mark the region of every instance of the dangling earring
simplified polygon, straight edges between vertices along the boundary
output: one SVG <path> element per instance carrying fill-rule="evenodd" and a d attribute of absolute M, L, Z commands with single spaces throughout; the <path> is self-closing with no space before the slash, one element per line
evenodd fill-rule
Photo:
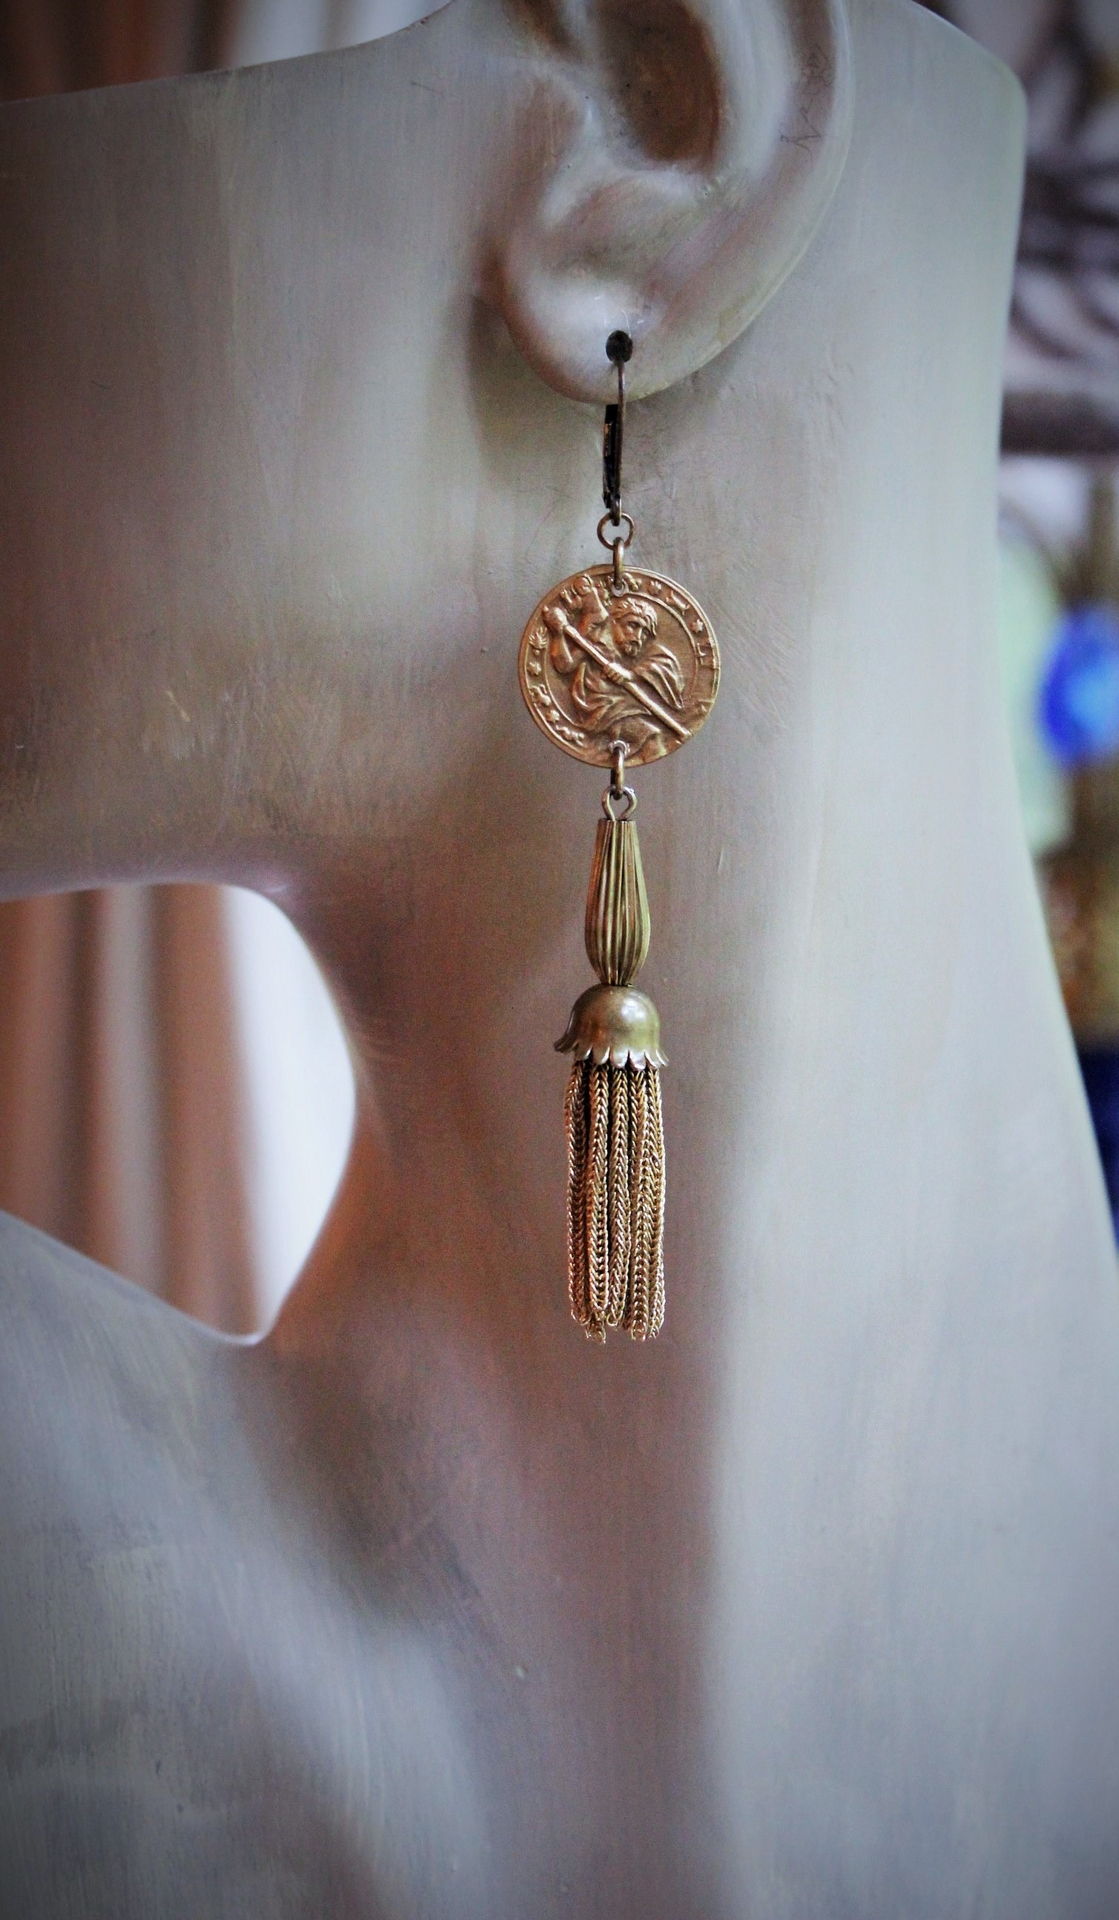
<path fill-rule="evenodd" d="M 569 1293 L 573 1315 L 591 1339 L 603 1343 L 608 1328 L 622 1328 L 638 1339 L 656 1336 L 664 1319 L 663 1239 L 665 1178 L 659 1071 L 665 1063 L 656 1008 L 632 983 L 649 951 L 650 919 L 627 771 L 663 757 L 694 736 L 712 708 L 719 685 L 719 652 L 711 624 L 691 594 L 670 579 L 624 564 L 635 523 L 620 507 L 626 365 L 633 351 L 629 335 L 618 330 L 608 338 L 605 351 L 617 374 L 617 401 L 605 409 L 603 514 L 597 536 L 613 559 L 562 581 L 541 600 L 524 631 L 519 660 L 521 690 L 533 719 L 555 744 L 578 761 L 611 769 L 594 849 L 585 920 L 586 952 L 599 981 L 578 998 L 556 1049 L 575 1055 L 567 1093 Z"/>

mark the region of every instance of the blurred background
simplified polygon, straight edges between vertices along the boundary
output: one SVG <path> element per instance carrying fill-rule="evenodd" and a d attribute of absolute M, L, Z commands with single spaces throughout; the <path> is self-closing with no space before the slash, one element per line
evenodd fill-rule
<path fill-rule="evenodd" d="M 303 945 L 275 907 L 238 889 L 176 886 L 108 889 L 0 906 L 0 1205 L 215 1325 L 239 1333 L 267 1326 L 308 1252 L 341 1176 L 353 1121 L 353 1084 L 345 1043 L 326 988 Z M 1028 90 L 1029 156 L 1006 368 L 1000 510 L 1001 658 L 1024 817 L 1116 1218 L 1119 1224 L 1119 526 L 1119 0 L 926 0 L 927 5 L 1014 67 Z M 434 9 L 422 0 L 0 0 L 0 93 L 9 98 L 273 60 L 377 38 Z"/>

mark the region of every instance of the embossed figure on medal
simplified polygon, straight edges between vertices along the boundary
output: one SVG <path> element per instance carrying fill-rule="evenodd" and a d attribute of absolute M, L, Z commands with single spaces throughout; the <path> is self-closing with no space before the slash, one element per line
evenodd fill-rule
<path fill-rule="evenodd" d="M 602 1342 L 611 1327 L 641 1339 L 655 1336 L 663 1323 L 665 1302 L 663 1254 L 665 1167 L 659 1071 L 665 1062 L 656 1007 L 632 984 L 648 952 L 651 925 L 634 815 L 637 798 L 625 775 L 674 751 L 699 731 L 717 696 L 721 661 L 710 621 L 689 591 L 666 576 L 625 565 L 636 525 L 621 505 L 626 365 L 634 349 L 628 335 L 618 330 L 606 342 L 606 357 L 616 370 L 617 399 L 606 408 L 603 456 L 603 515 L 596 532 L 612 559 L 567 578 L 542 598 L 524 629 L 519 660 L 521 691 L 535 723 L 563 751 L 587 764 L 610 768 L 610 783 L 603 797 L 586 905 L 585 945 L 598 982 L 579 997 L 556 1049 L 574 1054 L 566 1101 L 568 1153 L 568 1277 L 572 1314 L 592 1340 Z"/>

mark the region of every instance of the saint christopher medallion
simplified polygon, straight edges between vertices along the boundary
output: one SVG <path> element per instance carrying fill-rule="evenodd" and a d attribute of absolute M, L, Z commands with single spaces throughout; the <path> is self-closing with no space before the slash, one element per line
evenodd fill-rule
<path fill-rule="evenodd" d="M 586 764 L 609 767 L 621 743 L 627 767 L 642 766 L 671 752 L 697 733 L 715 701 L 721 667 L 714 631 L 695 599 L 675 582 L 644 570 L 625 569 L 620 590 L 612 567 L 604 564 L 567 578 L 542 599 L 526 626 L 520 650 L 520 684 L 532 718 L 558 747 Z"/>

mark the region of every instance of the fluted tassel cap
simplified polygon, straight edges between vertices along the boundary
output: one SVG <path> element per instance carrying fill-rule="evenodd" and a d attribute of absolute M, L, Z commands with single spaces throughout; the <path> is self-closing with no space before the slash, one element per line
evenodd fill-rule
<path fill-rule="evenodd" d="M 617 819 L 610 813 L 598 824 L 585 913 L 585 946 L 591 964 L 603 985 L 626 986 L 633 980 L 646 959 L 650 940 L 651 925 L 636 824 L 629 817 Z"/>

